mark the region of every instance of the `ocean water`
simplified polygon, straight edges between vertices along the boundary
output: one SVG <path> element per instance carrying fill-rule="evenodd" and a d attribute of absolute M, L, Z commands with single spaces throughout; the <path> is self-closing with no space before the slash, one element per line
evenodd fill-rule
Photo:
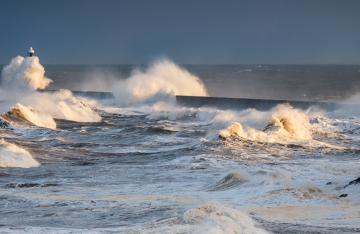
<path fill-rule="evenodd" d="M 219 109 L 212 107 L 191 108 L 176 104 L 172 95 L 179 94 L 258 98 L 269 98 L 337 101 L 346 99 L 357 104 L 356 94 L 360 86 L 360 66 L 210 65 L 178 66 L 170 62 L 141 67 L 137 72 L 135 65 L 111 66 L 45 66 L 45 75 L 54 81 L 47 89 L 112 91 L 115 95 L 113 99 L 97 100 L 76 96 L 65 90 L 52 94 L 16 89 L 17 99 L 2 90 L 2 118 L 0 158 L 0 233 L 277 233 L 355 233 L 360 231 L 360 185 L 355 181 L 360 175 L 360 117 L 356 108 L 346 106 L 330 111 L 312 107 L 302 110 L 284 104 L 268 110 L 244 109 Z M 32 80 L 35 85 L 44 75 L 35 60 L 25 65 L 15 66 L 3 73 L 2 87 L 12 87 L 5 80 Z M 28 68 L 38 70 L 29 73 Z M 22 82 L 15 81 L 16 87 Z"/>
<path fill-rule="evenodd" d="M 311 100 L 330 100 L 346 98 L 360 91 L 360 65 L 181 65 L 186 69 L 200 78 L 205 84 L 210 96 L 244 98 L 269 98 L 280 99 Z M 49 77 L 56 81 L 49 87 L 54 89 L 65 88 L 76 90 L 89 90 L 106 91 L 110 90 L 114 80 L 123 79 L 128 78 L 132 71 L 139 67 L 147 67 L 144 65 L 47 65 L 46 70 Z"/>

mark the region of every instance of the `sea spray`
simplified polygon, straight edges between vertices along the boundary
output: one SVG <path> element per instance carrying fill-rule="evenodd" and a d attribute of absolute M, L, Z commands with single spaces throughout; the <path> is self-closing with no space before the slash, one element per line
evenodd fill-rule
<path fill-rule="evenodd" d="M 342 101 L 342 104 L 344 105 L 339 105 L 337 109 L 332 113 L 334 117 L 358 117 L 360 116 L 360 93 L 357 93 L 353 95 Z"/>
<path fill-rule="evenodd" d="M 96 106 L 96 101 L 87 99 L 82 97 L 75 97 L 70 90 L 60 90 L 53 93 L 34 93 L 30 95 L 23 97 L 22 102 L 27 105 L 30 105 L 41 112 L 46 113 L 56 119 L 62 119 L 74 121 L 79 122 L 98 122 L 102 120 L 99 114 L 93 110 Z"/>
<path fill-rule="evenodd" d="M 129 78 L 124 81 L 118 82 L 112 90 L 120 104 L 127 106 L 138 103 L 144 102 L 150 99 L 156 100 L 160 100 L 165 97 L 177 95 L 206 96 L 207 92 L 205 87 L 201 80 L 196 76 L 167 59 L 163 59 L 155 62 L 145 70 L 143 71 L 139 69 L 134 70 Z"/>
<path fill-rule="evenodd" d="M 29 88 L 34 90 L 39 89 L 44 89 L 53 81 L 45 76 L 45 70 L 43 66 L 39 63 L 39 58 L 35 56 L 31 57 L 27 57 L 17 56 L 11 60 L 10 64 L 5 66 L 2 71 L 2 85 L 12 89 Z"/>
<path fill-rule="evenodd" d="M 63 119 L 81 122 L 97 122 L 101 121 L 101 117 L 93 109 L 97 104 L 85 98 L 75 97 L 71 91 L 63 90 L 53 93 L 40 93 L 35 90 L 46 88 L 52 81 L 45 76 L 45 68 L 39 63 L 39 58 L 35 56 L 26 58 L 18 56 L 11 60 L 10 64 L 4 67 L 2 74 L 1 97 L 4 102 L 12 114 L 40 127 L 55 129 L 56 125 L 54 119 Z"/>
<path fill-rule="evenodd" d="M 5 140 L 1 139 L 0 140 L 0 167 L 18 167 L 25 168 L 36 167 L 40 165 L 32 156 L 29 152 L 22 148 L 14 144 L 6 142 Z"/>
<path fill-rule="evenodd" d="M 45 113 L 35 110 L 30 106 L 25 106 L 19 103 L 16 104 L 16 105 L 11 108 L 7 115 L 10 117 L 19 118 L 29 122 L 37 126 L 46 128 L 55 129 L 56 129 L 56 123 L 53 118 L 49 115 Z"/>
<path fill-rule="evenodd" d="M 205 204 L 203 206 L 191 209 L 185 212 L 183 218 L 185 223 L 189 225 L 188 233 L 239 233 L 260 234 L 264 234 L 268 232 L 258 227 L 256 223 L 252 218 L 236 209 L 226 207 L 222 205 L 218 204 Z"/>
<path fill-rule="evenodd" d="M 278 143 L 285 143 L 295 141 L 312 140 L 311 126 L 309 122 L 309 118 L 306 113 L 300 110 L 296 109 L 291 106 L 287 104 L 282 104 L 275 107 L 270 111 L 271 115 L 267 125 L 261 130 L 244 125 L 238 122 L 234 122 L 224 129 L 219 132 L 219 136 L 224 139 L 226 139 L 232 136 L 243 138 L 248 140 L 265 142 Z"/>
<path fill-rule="evenodd" d="M 270 124 L 263 130 L 266 132 L 271 132 L 272 126 L 282 131 L 290 137 L 295 139 L 304 140 L 308 140 L 312 139 L 311 127 L 307 113 L 301 110 L 294 108 L 288 104 L 281 104 L 272 109 L 273 111 Z"/>

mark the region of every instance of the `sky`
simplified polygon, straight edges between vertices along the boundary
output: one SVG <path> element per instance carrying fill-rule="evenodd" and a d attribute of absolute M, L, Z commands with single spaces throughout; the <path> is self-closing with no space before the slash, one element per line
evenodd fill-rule
<path fill-rule="evenodd" d="M 158 58 L 166 57 L 183 64 L 360 64 L 360 0 L 253 0 L 243 1 L 217 0 L 89 0 L 30 0 L 0 0 L 0 64 L 7 64 L 12 57 L 25 54 L 29 46 L 33 46 L 43 64 L 138 64 L 147 63 Z"/>

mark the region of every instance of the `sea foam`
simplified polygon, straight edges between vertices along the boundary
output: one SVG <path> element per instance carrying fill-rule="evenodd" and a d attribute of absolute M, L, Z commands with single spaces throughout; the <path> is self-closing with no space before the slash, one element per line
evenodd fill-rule
<path fill-rule="evenodd" d="M 312 135 L 311 126 L 309 122 L 309 118 L 305 112 L 294 108 L 287 104 L 282 104 L 275 107 L 269 112 L 271 117 L 270 118 L 267 125 L 261 130 L 244 125 L 238 122 L 234 122 L 224 129 L 219 132 L 219 136 L 224 139 L 234 136 L 243 138 L 248 140 L 275 143 L 286 143 L 294 141 L 304 141 L 312 139 Z"/>
<path fill-rule="evenodd" d="M 34 90 L 39 89 L 44 89 L 53 81 L 45 76 L 45 71 L 44 67 L 40 63 L 38 56 L 28 57 L 17 56 L 12 59 L 10 63 L 3 68 L 2 73 L 2 84 L 5 86 L 17 89 L 22 88 L 29 88 Z"/>
<path fill-rule="evenodd" d="M 18 167 L 25 168 L 36 167 L 40 165 L 32 156 L 29 152 L 22 148 L 14 144 L 6 142 L 5 140 L 1 139 L 0 142 L 0 167 Z"/>
<path fill-rule="evenodd" d="M 37 126 L 46 128 L 55 129 L 56 129 L 56 123 L 53 118 L 49 115 L 45 113 L 43 113 L 33 109 L 31 106 L 25 106 L 19 103 L 16 104 L 16 105 L 11 108 L 8 114 L 11 117 L 16 117 L 27 121 Z"/>
<path fill-rule="evenodd" d="M 186 211 L 183 218 L 186 223 L 190 225 L 190 233 L 243 233 L 256 234 L 267 233 L 266 231 L 256 226 L 256 224 L 250 217 L 243 213 L 237 210 L 220 205 L 214 204 L 206 204 L 206 205 Z"/>
<path fill-rule="evenodd" d="M 167 59 L 163 59 L 155 62 L 144 71 L 139 69 L 134 70 L 129 78 L 123 81 L 118 82 L 114 87 L 113 92 L 120 104 L 128 106 L 129 105 L 144 102 L 150 99 L 155 100 L 163 99 L 165 97 L 177 95 L 205 96 L 207 95 L 207 91 L 202 81 L 196 76 Z"/>
<path fill-rule="evenodd" d="M 35 56 L 26 58 L 18 56 L 11 60 L 10 64 L 6 65 L 2 72 L 2 77 L 1 96 L 10 108 L 10 113 L 14 116 L 19 117 L 31 123 L 40 127 L 44 127 L 54 129 L 56 128 L 56 123 L 54 119 L 62 119 L 80 122 L 97 122 L 101 121 L 100 115 L 94 110 L 96 103 L 85 98 L 75 97 L 70 90 L 62 90 L 52 93 L 40 93 L 35 90 L 44 89 L 53 81 L 45 76 L 45 68 L 39 63 L 39 58 Z"/>

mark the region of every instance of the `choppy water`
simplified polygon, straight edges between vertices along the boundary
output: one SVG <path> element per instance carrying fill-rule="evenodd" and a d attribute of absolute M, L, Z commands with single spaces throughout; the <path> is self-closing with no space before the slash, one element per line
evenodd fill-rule
<path fill-rule="evenodd" d="M 347 97 L 360 91 L 360 65 L 183 65 L 187 70 L 201 78 L 209 92 L 209 96 L 228 97 L 235 97 L 287 99 L 301 99 L 322 100 L 337 99 Z M 95 66 L 73 65 L 48 65 L 46 71 L 48 76 L 56 81 L 49 87 L 54 89 L 63 88 L 67 88 L 73 90 L 99 90 L 103 91 L 110 90 L 114 80 L 127 78 L 136 65 L 119 65 Z"/>
<path fill-rule="evenodd" d="M 118 106 L 116 101 L 98 101 L 95 111 L 103 118 L 99 123 L 83 123 L 56 119 L 56 131 L 24 123 L 19 127 L 0 129 L 0 135 L 5 141 L 18 145 L 30 152 L 41 166 L 28 168 L 0 168 L 0 232 L 34 232 L 39 233 L 64 232 L 179 233 L 246 233 L 277 232 L 284 233 L 304 231 L 318 233 L 354 233 L 360 231 L 360 184 L 347 184 L 360 176 L 360 119 L 356 113 L 344 109 L 331 112 L 316 110 L 300 111 L 309 119 L 311 139 L 285 139 L 281 132 L 267 132 L 265 137 L 261 133 L 274 111 L 238 110 L 219 110 L 212 108 L 196 108 L 182 107 L 172 103 L 155 103 L 124 107 Z M 226 128 L 234 121 L 257 130 L 262 138 L 257 138 L 253 135 L 232 135 L 224 140 L 218 137 L 219 131 Z M 290 87 L 293 81 L 289 79 L 286 84 Z M 209 83 L 221 82 L 220 78 Z M 295 115 L 290 111 L 287 118 Z M 323 91 L 323 99 L 328 91 Z M 71 71 L 62 68 L 64 73 Z M 48 73 L 51 78 L 51 68 Z"/>

